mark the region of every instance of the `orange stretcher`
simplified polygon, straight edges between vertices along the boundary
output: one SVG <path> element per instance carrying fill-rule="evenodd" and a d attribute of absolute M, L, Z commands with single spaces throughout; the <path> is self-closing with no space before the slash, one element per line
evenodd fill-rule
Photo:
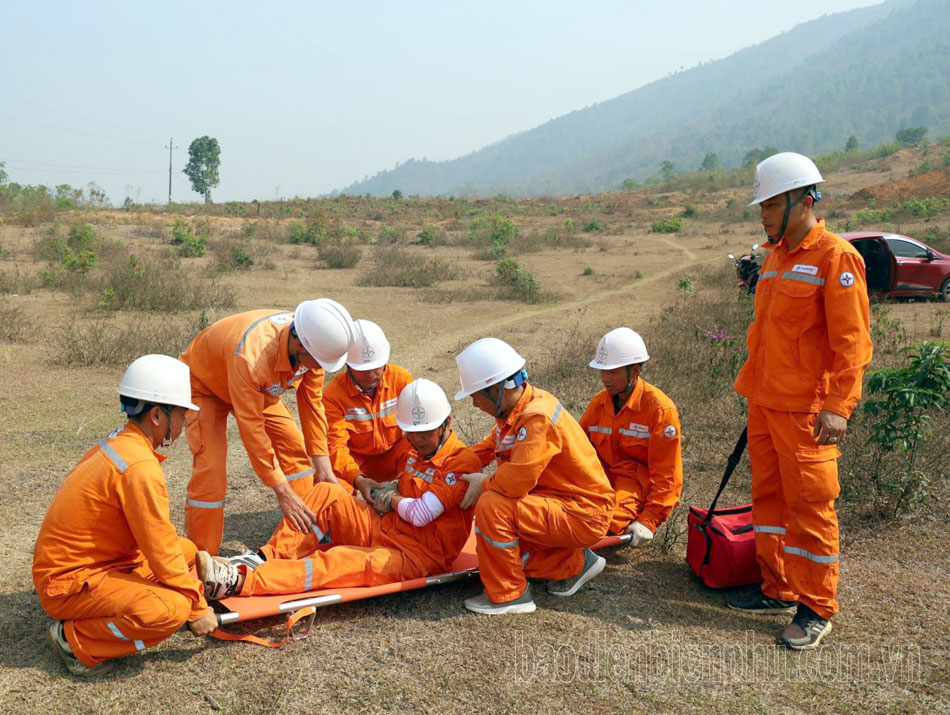
<path fill-rule="evenodd" d="M 266 595 L 260 596 L 234 596 L 223 599 L 217 602 L 228 611 L 218 614 L 219 626 L 227 624 L 285 614 L 293 614 L 305 608 L 317 608 L 390 594 L 414 590 L 469 578 L 478 575 L 474 528 L 461 553 L 453 562 L 449 571 L 440 574 L 376 586 L 333 589 L 319 589 L 297 594 Z M 632 538 L 629 534 L 615 536 L 607 536 L 592 547 L 597 549 L 625 544 Z"/>

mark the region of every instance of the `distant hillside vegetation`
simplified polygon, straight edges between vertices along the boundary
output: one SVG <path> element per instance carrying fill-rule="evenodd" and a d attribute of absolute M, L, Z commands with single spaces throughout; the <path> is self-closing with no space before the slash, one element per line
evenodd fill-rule
<path fill-rule="evenodd" d="M 929 126 L 931 138 L 950 132 L 950 3 L 945 0 L 890 0 L 880 5 L 818 18 L 751 48 L 657 81 L 616 98 L 555 119 L 460 158 L 443 162 L 411 160 L 341 190 L 347 194 L 389 195 L 396 189 L 407 195 L 557 195 L 617 190 L 627 177 L 642 180 L 659 173 L 660 162 L 671 161 L 678 170 L 695 170 L 708 152 L 715 152 L 724 167 L 736 166 L 751 147 L 770 146 L 812 154 L 841 149 L 852 134 L 866 147 L 893 139 L 896 131 L 909 126 Z"/>

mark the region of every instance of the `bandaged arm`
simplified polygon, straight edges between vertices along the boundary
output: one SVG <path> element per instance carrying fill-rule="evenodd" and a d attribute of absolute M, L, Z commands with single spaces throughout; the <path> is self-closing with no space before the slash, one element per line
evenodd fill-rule
<path fill-rule="evenodd" d="M 419 498 L 403 498 L 399 500 L 396 508 L 399 517 L 415 526 L 420 527 L 427 525 L 440 516 L 445 510 L 444 505 L 433 492 L 426 492 Z"/>

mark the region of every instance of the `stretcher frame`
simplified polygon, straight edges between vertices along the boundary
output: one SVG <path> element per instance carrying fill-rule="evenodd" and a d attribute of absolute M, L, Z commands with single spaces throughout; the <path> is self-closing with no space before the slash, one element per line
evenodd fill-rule
<path fill-rule="evenodd" d="M 217 614 L 219 626 L 285 614 L 289 616 L 304 608 L 318 608 L 396 593 L 405 592 L 458 581 L 478 575 L 477 557 L 475 553 L 475 536 L 473 530 L 463 550 L 453 563 L 453 569 L 444 573 L 376 586 L 332 589 L 318 589 L 298 594 L 287 594 L 263 596 L 232 596 L 217 602 L 229 611 Z M 596 550 L 626 544 L 633 538 L 630 534 L 608 535 L 591 547 Z M 313 619 L 312 614 L 304 628 L 308 632 Z"/>

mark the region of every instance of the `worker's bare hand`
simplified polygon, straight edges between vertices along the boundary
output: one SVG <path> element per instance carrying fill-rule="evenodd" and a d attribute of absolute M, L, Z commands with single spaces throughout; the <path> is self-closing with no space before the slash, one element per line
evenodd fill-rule
<path fill-rule="evenodd" d="M 207 636 L 214 632 L 218 627 L 217 616 L 215 612 L 209 607 L 202 616 L 196 620 L 188 623 L 188 627 L 194 636 Z"/>
<path fill-rule="evenodd" d="M 315 515 L 286 482 L 273 488 L 277 497 L 279 506 L 288 522 L 294 530 L 303 533 L 311 532 L 311 523 L 315 521 Z"/>
<path fill-rule="evenodd" d="M 315 473 L 315 483 L 324 482 L 340 485 L 339 481 L 333 472 L 329 456 L 325 455 L 316 455 L 310 457 Z"/>
<path fill-rule="evenodd" d="M 840 445 L 844 441 L 847 429 L 848 423 L 847 419 L 842 416 L 827 410 L 821 410 L 816 420 L 813 434 L 816 444 L 820 446 L 829 444 L 836 445 Z"/>
<path fill-rule="evenodd" d="M 384 485 L 375 480 L 369 478 L 364 475 L 358 475 L 354 481 L 354 486 L 359 492 L 365 502 L 378 511 L 380 510 L 380 507 L 372 497 L 371 492 L 372 489 L 384 487 Z"/>
<path fill-rule="evenodd" d="M 466 509 L 474 505 L 478 500 L 482 492 L 482 483 L 490 475 L 483 473 L 462 474 L 462 479 L 469 483 L 466 493 L 463 498 L 460 505 L 462 509 Z"/>

